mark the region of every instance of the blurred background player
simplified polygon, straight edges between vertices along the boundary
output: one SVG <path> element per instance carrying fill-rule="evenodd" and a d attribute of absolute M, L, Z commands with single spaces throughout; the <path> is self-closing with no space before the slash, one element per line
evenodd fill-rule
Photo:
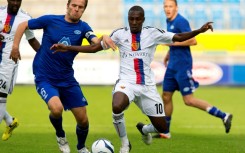
<path fill-rule="evenodd" d="M 12 93 L 16 80 L 18 67 L 18 63 L 16 63 L 9 58 L 13 43 L 14 35 L 16 34 L 16 30 L 19 24 L 32 18 L 25 12 L 20 8 L 22 0 L 7 0 L 7 6 L 0 7 L 0 123 L 4 119 L 7 126 L 5 131 L 2 136 L 2 140 L 7 140 L 12 134 L 13 130 L 17 127 L 19 123 L 16 117 L 12 117 L 6 110 L 6 106 L 8 94 Z M 34 36 L 33 32 L 27 29 L 25 32 L 26 38 L 31 46 L 36 51 L 39 49 L 40 45 Z"/>
<path fill-rule="evenodd" d="M 166 55 L 164 59 L 164 64 L 167 68 L 164 78 L 163 85 L 163 89 L 162 98 L 164 102 L 164 108 L 169 131 L 156 136 L 156 137 L 167 138 L 171 138 L 170 132 L 170 128 L 171 118 L 173 111 L 173 102 L 172 98 L 175 90 L 179 90 L 182 95 L 184 103 L 188 106 L 192 106 L 207 112 L 212 115 L 222 119 L 223 123 L 225 127 L 225 132 L 229 133 L 231 126 L 232 114 L 226 113 L 213 106 L 207 102 L 203 100 L 195 98 L 193 94 L 194 90 L 200 85 L 192 78 L 192 58 L 190 48 L 191 45 L 197 45 L 195 38 L 193 38 L 183 42 L 176 42 L 170 45 L 169 50 Z M 167 31 L 177 33 L 187 32 L 191 31 L 189 23 L 185 18 L 178 13 L 178 6 L 176 0 L 165 0 L 163 5 L 165 14 L 167 18 L 166 23 L 167 21 Z"/>
<path fill-rule="evenodd" d="M 39 94 L 46 103 L 50 111 L 49 119 L 54 128 L 55 128 L 57 141 L 60 151 L 65 153 L 69 153 L 70 149 L 62 123 L 62 118 L 63 110 L 71 110 L 77 122 L 76 131 L 78 143 L 77 144 L 77 149 L 79 153 L 89 153 L 88 149 L 85 146 L 85 144 L 89 129 L 89 123 L 86 108 L 88 104 L 86 99 L 77 81 L 74 76 L 73 61 L 78 53 L 74 52 L 59 53 L 53 54 L 50 48 L 54 43 L 60 43 L 68 45 L 82 45 L 84 37 L 91 43 L 99 43 L 99 39 L 95 35 L 91 27 L 85 22 L 80 20 L 87 6 L 88 0 L 68 0 L 67 5 L 67 10 L 65 15 L 45 15 L 35 19 L 32 19 L 27 22 L 23 22 L 18 28 L 18 35 L 15 36 L 13 49 L 11 55 L 12 61 L 13 59 L 16 63 L 20 57 L 19 54 L 19 43 L 25 29 L 42 29 L 44 30 L 41 47 L 35 56 L 33 63 L 33 72 L 35 76 L 35 81 L 36 89 Z"/>

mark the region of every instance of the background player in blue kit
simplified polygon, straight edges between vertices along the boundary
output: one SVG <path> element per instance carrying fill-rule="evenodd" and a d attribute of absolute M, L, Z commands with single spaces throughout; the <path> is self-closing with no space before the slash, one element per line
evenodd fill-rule
<path fill-rule="evenodd" d="M 171 116 L 173 111 L 173 102 L 172 97 L 175 90 L 179 90 L 182 94 L 184 103 L 188 106 L 192 106 L 207 112 L 212 115 L 221 118 L 224 124 L 226 133 L 229 133 L 231 126 L 232 114 L 226 113 L 213 106 L 204 100 L 198 99 L 194 97 L 193 93 L 199 84 L 193 79 L 192 74 L 192 58 L 190 49 L 189 45 L 195 45 L 197 41 L 193 38 L 183 42 L 176 42 L 170 45 L 169 50 L 167 54 L 164 59 L 164 63 L 167 68 L 164 78 L 163 85 L 163 89 L 162 98 L 164 102 L 164 107 L 166 115 L 166 118 L 169 129 L 170 129 Z M 164 0 L 164 11 L 166 15 L 167 19 L 167 31 L 177 33 L 187 32 L 191 31 L 189 23 L 185 18 L 178 13 L 178 8 L 176 0 Z M 171 136 L 169 131 L 163 134 L 158 135 L 163 138 L 170 138 Z"/>
<path fill-rule="evenodd" d="M 87 101 L 83 94 L 79 85 L 74 76 L 74 71 L 72 67 L 74 58 L 79 53 L 70 51 L 70 52 L 52 54 L 54 52 L 49 48 L 56 43 L 60 43 L 68 46 L 71 45 L 81 45 L 84 37 L 91 43 L 99 43 L 100 41 L 94 34 L 90 26 L 85 22 L 80 20 L 80 19 L 86 8 L 88 1 L 86 0 L 68 0 L 67 7 L 67 11 L 65 15 L 47 15 L 24 22 L 18 27 L 17 34 L 14 39 L 14 44 L 11 56 L 12 60 L 16 61 L 20 59 L 19 48 L 19 43 L 25 29 L 43 29 L 43 35 L 41 47 L 35 56 L 33 63 L 33 72 L 35 76 L 35 80 L 36 90 L 47 104 L 50 111 L 49 118 L 56 132 L 57 140 L 61 152 L 70 153 L 70 148 L 66 138 L 65 132 L 62 126 L 62 114 L 63 110 L 71 110 L 77 122 L 76 131 L 78 143 L 77 148 L 78 152 L 83 153 L 87 153 L 89 152 L 85 146 L 86 139 L 89 129 L 89 124 L 86 109 Z"/>

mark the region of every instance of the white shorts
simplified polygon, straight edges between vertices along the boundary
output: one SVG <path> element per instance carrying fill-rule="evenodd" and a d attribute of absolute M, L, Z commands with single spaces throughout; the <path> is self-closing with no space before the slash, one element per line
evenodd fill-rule
<path fill-rule="evenodd" d="M 13 64 L 13 61 L 10 59 L 2 59 L 2 61 L 0 63 L 0 92 L 8 94 L 11 94 L 13 90 L 13 88 L 16 82 L 18 68 L 18 64 Z"/>
<path fill-rule="evenodd" d="M 145 115 L 150 116 L 156 117 L 165 116 L 164 107 L 163 102 L 159 94 L 155 85 L 146 85 L 132 84 L 125 81 L 121 81 L 120 79 L 120 81 L 116 83 L 114 88 L 113 93 L 120 92 L 121 92 L 127 95 L 129 99 L 130 103 L 134 101 L 135 103 L 141 110 Z"/>

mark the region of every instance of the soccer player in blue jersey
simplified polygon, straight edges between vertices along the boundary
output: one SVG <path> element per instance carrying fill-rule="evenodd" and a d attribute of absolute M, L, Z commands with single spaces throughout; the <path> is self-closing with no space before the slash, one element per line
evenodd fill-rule
<path fill-rule="evenodd" d="M 175 91 L 178 90 L 181 92 L 184 102 L 187 106 L 191 106 L 207 112 L 211 115 L 221 118 L 225 127 L 225 132 L 229 133 L 231 126 L 232 114 L 226 113 L 220 110 L 216 107 L 203 100 L 194 97 L 193 93 L 199 84 L 193 79 L 192 74 L 192 58 L 190 48 L 191 45 L 196 45 L 196 40 L 193 38 L 183 42 L 176 42 L 170 45 L 169 50 L 167 54 L 164 59 L 164 63 L 167 68 L 164 78 L 163 85 L 163 89 L 162 98 L 164 102 L 164 107 L 166 115 L 166 118 L 169 129 L 166 133 L 158 135 L 163 138 L 171 138 L 170 131 L 170 126 L 171 118 L 173 111 L 173 102 L 172 97 Z M 176 0 L 164 0 L 164 11 L 166 15 L 167 19 L 167 31 L 177 33 L 187 32 L 191 31 L 189 23 L 185 18 L 178 13 L 178 8 Z"/>
<path fill-rule="evenodd" d="M 124 118 L 124 112 L 130 105 L 133 101 L 138 106 L 142 113 L 149 117 L 152 124 L 146 125 L 140 122 L 136 126 L 139 131 L 142 135 L 142 139 L 144 143 L 149 145 L 152 140 L 151 133 L 166 132 L 166 121 L 164 118 L 165 114 L 163 108 L 163 102 L 157 90 L 154 78 L 154 75 L 150 67 L 150 65 L 153 59 L 156 47 L 159 44 L 171 43 L 175 41 L 184 41 L 193 37 L 210 29 L 212 30 L 212 26 L 210 22 L 207 23 L 197 30 L 186 33 L 181 33 L 177 34 L 165 31 L 152 27 L 143 27 L 143 23 L 145 19 L 143 7 L 138 6 L 134 6 L 129 9 L 128 16 L 129 27 L 120 28 L 112 32 L 111 37 L 114 43 L 118 46 L 120 54 L 120 69 L 119 78 L 115 85 L 113 92 L 112 109 L 113 123 L 121 142 L 120 153 L 129 153 L 131 149 L 131 145 L 128 138 L 126 130 L 126 124 Z M 52 48 L 56 50 L 62 49 L 72 50 L 76 52 L 82 52 L 88 50 L 88 48 L 85 50 L 84 46 L 67 46 L 56 44 Z M 91 47 L 96 48 L 93 44 Z"/>
<path fill-rule="evenodd" d="M 6 129 L 2 136 L 2 140 L 7 141 L 12 134 L 13 131 L 18 127 L 19 123 L 17 118 L 10 115 L 6 109 L 7 99 L 8 95 L 12 93 L 16 82 L 18 67 L 18 63 L 16 63 L 9 58 L 12 48 L 14 36 L 16 34 L 16 30 L 19 24 L 30 19 L 32 17 L 20 8 L 22 0 L 7 0 L 8 6 L 0 6 L 0 124 L 3 119 L 6 123 Z M 36 51 L 39 49 L 40 45 L 36 38 L 35 38 L 34 34 L 31 30 L 27 29 L 25 32 L 26 38 L 33 49 Z"/>
<path fill-rule="evenodd" d="M 88 149 L 85 147 L 85 143 L 89 129 L 89 123 L 86 111 L 87 101 L 82 92 L 79 84 L 74 77 L 74 71 L 72 67 L 74 59 L 78 53 L 70 51 L 69 52 L 53 54 L 53 50 L 49 50 L 53 44 L 58 43 L 63 44 L 68 46 L 73 45 L 81 45 L 85 37 L 90 43 L 99 43 L 100 41 L 95 35 L 91 27 L 85 22 L 80 20 L 87 6 L 88 0 L 68 0 L 67 5 L 67 10 L 65 15 L 45 15 L 38 18 L 29 20 L 28 22 L 24 22 L 18 27 L 17 34 L 14 39 L 14 43 L 11 55 L 12 60 L 16 61 L 20 58 L 19 47 L 19 43 L 25 29 L 43 29 L 43 35 L 41 47 L 35 56 L 33 63 L 33 72 L 35 76 L 35 81 L 36 89 L 39 94 L 46 103 L 50 112 L 49 118 L 51 123 L 55 129 L 58 145 L 61 152 L 68 153 L 70 152 L 70 148 L 66 138 L 65 132 L 62 126 L 62 116 L 63 110 L 71 110 L 77 122 L 76 131 L 78 143 L 77 144 L 77 149 L 79 153 L 89 153 Z"/>

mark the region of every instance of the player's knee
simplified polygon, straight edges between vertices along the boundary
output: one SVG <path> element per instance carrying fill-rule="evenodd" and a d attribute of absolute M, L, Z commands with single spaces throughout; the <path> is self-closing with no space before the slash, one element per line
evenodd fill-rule
<path fill-rule="evenodd" d="M 119 107 L 121 106 L 115 105 L 114 104 L 112 110 L 114 114 L 120 114 L 122 111 L 123 110 Z"/>
<path fill-rule="evenodd" d="M 58 117 L 62 116 L 63 108 L 61 107 L 62 108 L 58 107 L 53 107 L 55 108 L 51 108 L 50 110 L 52 114 L 54 117 Z"/>
<path fill-rule="evenodd" d="M 166 103 L 170 103 L 171 101 L 171 96 L 170 96 L 167 94 L 163 93 L 162 96 L 163 102 Z"/>
<path fill-rule="evenodd" d="M 187 99 L 185 100 L 184 101 L 185 105 L 190 106 L 194 106 L 194 101 L 191 99 Z"/>
<path fill-rule="evenodd" d="M 82 118 L 81 119 L 77 121 L 77 124 L 81 126 L 81 127 L 85 127 L 89 125 L 88 118 L 86 117 Z"/>
<path fill-rule="evenodd" d="M 119 104 L 113 103 L 112 106 L 112 110 L 114 114 L 119 114 L 123 112 L 123 110 L 121 106 Z"/>

